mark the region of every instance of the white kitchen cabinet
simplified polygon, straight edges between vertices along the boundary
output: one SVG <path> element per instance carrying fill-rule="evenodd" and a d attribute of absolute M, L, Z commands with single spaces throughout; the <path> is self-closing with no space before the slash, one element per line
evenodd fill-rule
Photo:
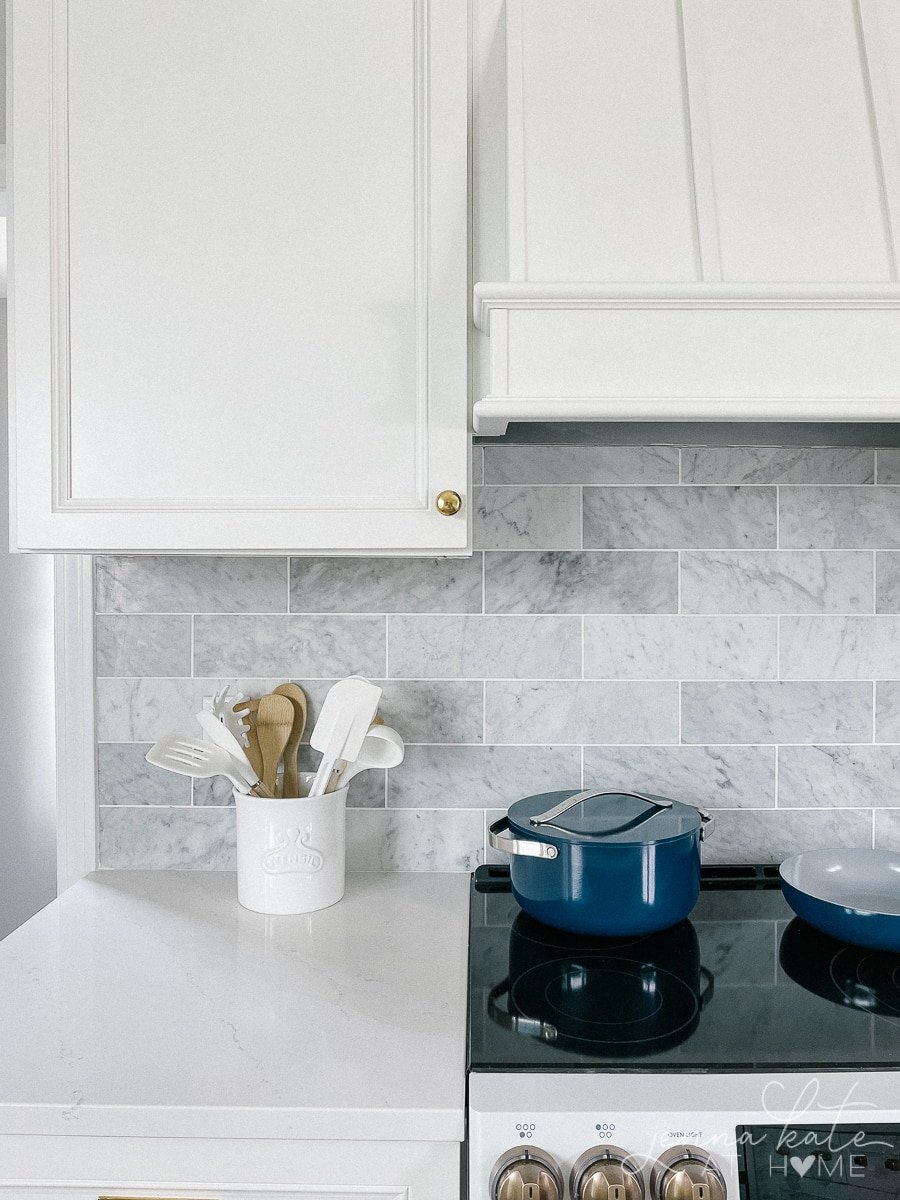
<path fill-rule="evenodd" d="M 475 30 L 475 322 L 489 338 L 474 416 L 477 433 L 502 434 L 509 420 L 896 420 L 900 414 L 900 141 L 900 6 L 888 0 L 568 0 L 549 6 L 539 0 L 477 0 Z M 505 178 L 498 181 L 490 162 L 506 164 Z"/>
<path fill-rule="evenodd" d="M 172 0 L 12 0 L 10 7 L 12 251 L 13 542 L 19 549 L 80 551 L 466 553 L 469 543 L 466 329 L 467 199 L 467 8 L 456 0 Z M 463 504 L 453 516 L 436 510 L 441 491 L 457 492 Z"/>
<path fill-rule="evenodd" d="M 0 1200 L 460 1200 L 460 1148 L 458 1143 L 358 1142 L 289 1142 L 276 1139 L 236 1140 L 75 1138 L 0 1138 L 4 1166 L 0 1184 Z"/>
<path fill-rule="evenodd" d="M 253 1141 L 176 1139 L 56 1138 L 0 1139 L 0 1150 L 4 1153 L 0 1200 L 460 1200 L 460 1147 L 458 1143 L 413 1144 L 405 1142 L 289 1142 L 265 1139 Z"/>

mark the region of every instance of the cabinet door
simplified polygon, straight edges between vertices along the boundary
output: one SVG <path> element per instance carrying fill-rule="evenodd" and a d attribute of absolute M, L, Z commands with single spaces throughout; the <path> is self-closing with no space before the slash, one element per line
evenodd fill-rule
<path fill-rule="evenodd" d="M 468 459 L 466 353 L 466 229 L 467 15 L 461 0 L 26 0 L 12 0 L 12 383 L 14 407 L 14 541 L 23 549 L 152 551 L 467 551 Z M 464 502 L 456 516 L 437 513 L 436 494 L 457 491 Z"/>

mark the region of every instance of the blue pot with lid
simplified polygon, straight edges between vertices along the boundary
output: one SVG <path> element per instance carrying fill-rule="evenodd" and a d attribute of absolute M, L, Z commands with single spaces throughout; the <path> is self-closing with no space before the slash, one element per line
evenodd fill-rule
<path fill-rule="evenodd" d="M 713 817 L 701 808 L 647 793 L 587 790 L 554 792 L 528 797 L 512 805 L 507 815 L 490 826 L 491 847 L 510 855 L 511 888 L 521 908 L 545 924 L 580 934 L 615 937 L 649 933 L 667 928 L 685 918 L 697 903 L 700 887 L 700 843 L 708 834 Z"/>

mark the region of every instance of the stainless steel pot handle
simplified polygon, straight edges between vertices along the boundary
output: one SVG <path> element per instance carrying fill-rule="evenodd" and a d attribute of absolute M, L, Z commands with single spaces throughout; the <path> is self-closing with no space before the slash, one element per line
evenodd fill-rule
<path fill-rule="evenodd" d="M 507 815 L 492 823 L 489 829 L 489 843 L 493 849 L 512 855 L 526 856 L 552 860 L 558 857 L 558 848 L 551 844 L 530 839 L 519 839 L 508 835 L 509 823 Z"/>
<path fill-rule="evenodd" d="M 507 979 L 491 989 L 488 998 L 488 1013 L 492 1020 L 503 1029 L 533 1037 L 549 1043 L 555 1042 L 558 1036 L 558 1030 L 552 1024 L 533 1018 L 518 1015 L 503 1007 L 499 1002 L 501 996 L 509 994 L 511 982 Z"/>
<path fill-rule="evenodd" d="M 576 805 L 590 799 L 604 796 L 619 795 L 629 796 L 650 804 L 660 809 L 667 809 L 672 807 L 673 801 L 659 797 L 654 797 L 630 791 L 614 790 L 587 790 L 576 794 L 561 802 L 545 812 L 530 818 L 530 824 L 536 827 L 550 823 Z"/>

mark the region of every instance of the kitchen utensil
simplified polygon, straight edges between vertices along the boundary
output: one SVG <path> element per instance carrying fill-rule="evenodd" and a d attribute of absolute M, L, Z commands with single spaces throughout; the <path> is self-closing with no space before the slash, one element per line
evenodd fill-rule
<path fill-rule="evenodd" d="M 146 761 L 165 770 L 195 778 L 210 778 L 219 774 L 229 779 L 236 790 L 242 794 L 266 795 L 261 784 L 251 785 L 241 773 L 241 764 L 226 750 L 212 742 L 195 740 L 173 732 L 156 743 L 145 755 Z M 272 799 L 270 790 L 267 798 Z"/>
<path fill-rule="evenodd" d="M 258 776 L 262 777 L 263 769 L 262 756 L 259 744 L 256 727 L 256 714 L 259 703 L 258 699 L 249 698 L 241 700 L 233 706 L 233 712 L 241 721 L 243 731 L 246 744 L 246 754 L 254 770 Z"/>
<path fill-rule="evenodd" d="M 299 783 L 297 757 L 300 742 L 305 728 L 307 717 L 307 698 L 305 692 L 295 683 L 287 682 L 275 688 L 273 694 L 286 697 L 291 703 L 293 708 L 293 722 L 289 738 L 284 750 L 284 765 L 282 795 L 287 798 L 299 796 Z"/>
<path fill-rule="evenodd" d="M 787 859 L 780 867 L 782 890 L 786 900 L 797 915 L 819 930 L 843 941 L 870 948 L 895 952 L 900 951 L 900 855 L 897 851 L 858 848 L 808 851 Z"/>
<path fill-rule="evenodd" d="M 204 711 L 209 710 L 229 731 L 243 750 L 246 745 L 247 731 L 244 719 L 237 710 L 247 700 L 243 693 L 230 685 L 225 685 L 210 698 L 204 700 Z"/>
<path fill-rule="evenodd" d="M 500 1027 L 574 1053 L 599 1057 L 638 1057 L 667 1050 L 686 1040 L 698 1025 L 701 1012 L 713 995 L 714 983 L 711 973 L 701 965 L 699 941 L 695 927 L 687 919 L 657 934 L 622 938 L 588 938 L 552 928 L 521 912 L 514 918 L 509 935 L 508 978 L 494 985 L 487 998 L 487 1014 Z M 660 995 L 667 995 L 667 1003 L 660 1003 Z"/>
<path fill-rule="evenodd" d="M 345 803 L 348 789 L 342 787 L 336 793 L 314 797 L 261 799 L 235 792 L 238 901 L 246 908 L 263 913 L 288 914 L 311 912 L 330 906 L 341 899 L 345 885 Z M 301 791 L 309 788 L 314 774 L 306 772 L 298 780 Z"/>
<path fill-rule="evenodd" d="M 712 817 L 701 809 L 657 796 L 627 791 L 591 790 L 554 792 L 525 798 L 512 805 L 507 815 L 490 826 L 490 846 L 511 855 L 510 869 L 513 894 L 523 909 L 547 924 L 582 934 L 615 937 L 653 932 L 673 925 L 689 914 L 698 899 L 700 884 L 700 842 L 709 830 Z"/>
<path fill-rule="evenodd" d="M 290 737 L 294 719 L 294 708 L 292 702 L 285 696 L 269 694 L 260 697 L 255 714 L 255 726 L 263 767 L 261 778 L 267 789 L 275 793 L 278 766 Z"/>
<path fill-rule="evenodd" d="M 310 789 L 311 796 L 323 794 L 327 789 L 338 761 L 355 762 L 376 713 L 382 689 L 359 676 L 351 676 L 334 684 L 327 694 L 310 739 L 311 745 L 322 753 L 322 759 Z"/>
<path fill-rule="evenodd" d="M 373 724 L 368 731 L 356 760 L 352 763 L 344 763 L 336 773 L 328 790 L 330 792 L 347 786 L 356 775 L 368 769 L 385 769 L 399 765 L 404 760 L 405 748 L 402 737 L 390 726 Z"/>
<path fill-rule="evenodd" d="M 203 711 L 196 714 L 196 718 L 202 729 L 213 742 L 228 752 L 233 758 L 241 775 L 251 787 L 264 787 L 252 767 L 241 745 L 224 723 L 211 712 Z"/>

